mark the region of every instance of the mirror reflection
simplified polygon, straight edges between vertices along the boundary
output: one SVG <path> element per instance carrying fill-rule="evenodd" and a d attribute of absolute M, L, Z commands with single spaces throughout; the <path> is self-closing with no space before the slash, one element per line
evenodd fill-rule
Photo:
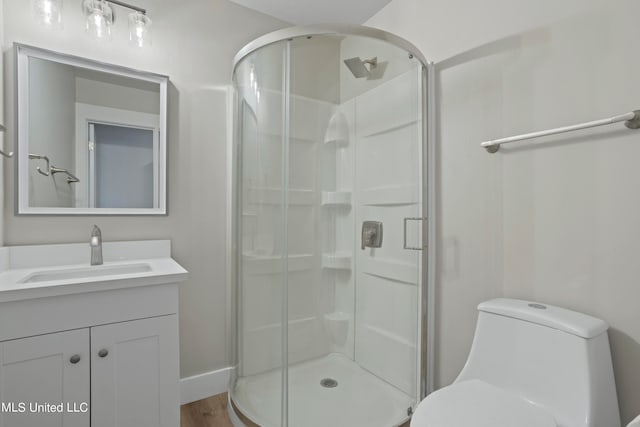
<path fill-rule="evenodd" d="M 108 66 L 77 58 L 70 58 L 33 48 L 18 46 L 19 124 L 19 164 L 25 166 L 19 172 L 20 198 L 20 213 L 139 213 L 144 214 L 165 213 L 165 152 L 164 129 L 166 106 L 166 77 L 143 74 Z"/>

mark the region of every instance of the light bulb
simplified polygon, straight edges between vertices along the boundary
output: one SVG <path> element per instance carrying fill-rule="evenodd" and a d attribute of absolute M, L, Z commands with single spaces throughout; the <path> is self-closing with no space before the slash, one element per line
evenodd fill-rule
<path fill-rule="evenodd" d="M 105 0 L 86 0 L 83 2 L 86 16 L 87 14 L 86 27 L 86 32 L 90 34 L 97 39 L 102 39 L 111 40 L 111 28 L 113 21 L 113 16 L 111 8 Z"/>
<path fill-rule="evenodd" d="M 151 29 L 152 21 L 144 14 L 140 12 L 134 12 L 129 15 L 129 40 L 130 44 L 139 47 L 146 47 L 151 45 Z"/>
<path fill-rule="evenodd" d="M 34 0 L 33 5 L 33 11 L 36 21 L 47 28 L 54 29 L 62 29 L 62 0 Z"/>

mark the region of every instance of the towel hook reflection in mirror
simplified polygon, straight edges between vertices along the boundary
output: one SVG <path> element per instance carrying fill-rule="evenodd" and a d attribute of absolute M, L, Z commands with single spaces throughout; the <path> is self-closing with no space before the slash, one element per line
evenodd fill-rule
<path fill-rule="evenodd" d="M 4 151 L 0 150 L 0 155 L 5 156 L 3 157 L 9 158 L 13 157 L 13 152 L 5 153 Z M 0 124 L 0 132 L 4 133 L 6 131 L 6 127 L 5 126 Z"/>
<path fill-rule="evenodd" d="M 62 173 L 66 174 L 66 179 L 68 184 L 79 182 L 80 182 L 79 178 L 78 178 L 67 170 L 66 169 L 58 168 L 54 166 L 50 166 L 50 173 L 54 175 L 57 173 Z"/>
<path fill-rule="evenodd" d="M 39 173 L 45 176 L 49 176 L 50 174 L 50 162 L 48 157 L 47 156 L 43 156 L 31 153 L 28 154 L 29 159 L 33 159 L 44 160 L 46 161 L 46 172 L 43 172 L 39 165 L 36 169 Z"/>

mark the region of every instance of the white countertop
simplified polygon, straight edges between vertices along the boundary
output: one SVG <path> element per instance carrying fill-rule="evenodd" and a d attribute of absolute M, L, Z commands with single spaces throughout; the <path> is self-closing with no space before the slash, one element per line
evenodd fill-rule
<path fill-rule="evenodd" d="M 13 301 L 89 292 L 93 292 L 133 287 L 157 285 L 185 281 L 189 273 L 171 257 L 170 240 L 158 240 L 154 241 L 103 242 L 103 266 L 89 266 L 90 252 L 89 243 L 6 247 L 0 248 L 0 302 Z M 147 271 L 128 273 L 103 274 L 96 276 L 40 281 L 23 283 L 24 279 L 34 274 L 80 269 L 100 268 L 142 264 L 149 267 Z"/>

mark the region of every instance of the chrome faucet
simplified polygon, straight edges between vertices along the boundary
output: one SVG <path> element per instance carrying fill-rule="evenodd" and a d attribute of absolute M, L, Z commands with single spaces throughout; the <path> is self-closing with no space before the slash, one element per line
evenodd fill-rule
<path fill-rule="evenodd" d="M 103 265 L 102 248 L 102 239 L 101 232 L 100 228 L 95 224 L 92 231 L 90 240 L 91 254 L 91 265 Z"/>

